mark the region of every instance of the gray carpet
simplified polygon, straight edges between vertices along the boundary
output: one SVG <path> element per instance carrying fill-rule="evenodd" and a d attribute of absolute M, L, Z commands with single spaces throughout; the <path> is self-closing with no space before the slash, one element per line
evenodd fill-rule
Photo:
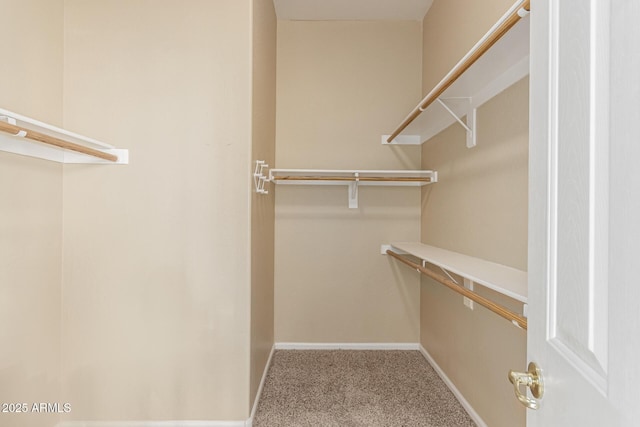
<path fill-rule="evenodd" d="M 253 423 L 254 427 L 276 427 L 296 426 L 331 427 L 422 426 L 429 427 L 476 426 L 471 419 L 433 369 L 418 351 L 362 351 L 340 350 L 331 351 L 301 350 L 277 350 L 273 357 Z"/>

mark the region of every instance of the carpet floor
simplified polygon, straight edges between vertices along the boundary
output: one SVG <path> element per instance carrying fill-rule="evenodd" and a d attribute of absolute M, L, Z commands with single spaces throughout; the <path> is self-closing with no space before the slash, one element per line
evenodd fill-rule
<path fill-rule="evenodd" d="M 427 427 L 476 426 L 452 393 L 419 351 L 303 350 L 276 350 L 273 356 L 253 423 L 253 427 L 312 427 L 371 427 L 422 426 Z"/>

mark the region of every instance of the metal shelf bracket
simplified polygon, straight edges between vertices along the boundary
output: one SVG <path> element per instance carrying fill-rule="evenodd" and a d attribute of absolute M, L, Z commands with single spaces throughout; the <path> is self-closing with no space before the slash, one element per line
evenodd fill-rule
<path fill-rule="evenodd" d="M 472 107 L 472 102 L 471 98 L 464 98 L 467 100 L 469 107 L 468 105 L 466 116 L 466 122 L 461 119 L 452 109 L 443 102 L 443 98 L 437 98 L 438 103 L 449 113 L 455 118 L 455 119 L 466 131 L 467 138 L 466 139 L 466 144 L 467 148 L 472 148 L 476 146 L 476 114 L 477 108 Z"/>

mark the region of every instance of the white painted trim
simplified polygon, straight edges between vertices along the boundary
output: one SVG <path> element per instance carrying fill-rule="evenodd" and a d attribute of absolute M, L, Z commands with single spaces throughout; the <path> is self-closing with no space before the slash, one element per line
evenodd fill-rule
<path fill-rule="evenodd" d="M 257 409 L 261 396 L 269 369 L 271 365 L 272 359 L 276 348 L 275 343 L 271 349 L 267 362 L 265 366 L 260 384 L 257 392 L 254 401 L 251 413 L 249 419 L 247 419 L 245 423 L 245 427 L 252 427 L 255 416 Z"/>
<path fill-rule="evenodd" d="M 57 424 L 56 427 L 245 427 L 245 421 L 64 421 Z"/>
<path fill-rule="evenodd" d="M 420 350 L 420 343 L 308 343 L 286 342 L 281 342 L 279 343 L 275 343 L 275 349 L 278 350 Z"/>
<path fill-rule="evenodd" d="M 381 135 L 381 141 L 382 145 L 422 145 L 423 141 L 422 140 L 421 135 L 398 135 L 390 142 L 387 141 L 391 135 Z"/>
<path fill-rule="evenodd" d="M 480 416 L 457 388 L 422 345 L 419 345 L 419 350 L 421 353 L 452 392 L 462 406 L 476 424 L 479 427 L 488 427 L 487 425 Z"/>

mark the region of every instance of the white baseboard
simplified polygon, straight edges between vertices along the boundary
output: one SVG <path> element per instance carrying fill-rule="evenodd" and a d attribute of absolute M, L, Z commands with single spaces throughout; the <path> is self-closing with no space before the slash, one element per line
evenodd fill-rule
<path fill-rule="evenodd" d="M 286 342 L 275 343 L 275 349 L 278 350 L 420 350 L 420 343 L 308 343 Z"/>
<path fill-rule="evenodd" d="M 245 421 L 110 421 L 66 421 L 57 423 L 56 427 L 245 427 L 246 423 Z"/>
<path fill-rule="evenodd" d="M 252 427 L 258 405 L 262 392 L 266 379 L 269 368 L 271 366 L 272 358 L 276 348 L 275 343 L 271 349 L 267 362 L 265 366 L 260 384 L 254 400 L 251 413 L 249 419 L 247 419 L 245 423 L 245 427 Z"/>
<path fill-rule="evenodd" d="M 422 345 L 419 345 L 419 350 L 443 381 L 448 387 L 478 427 L 487 427 L 487 425 L 480 416 L 457 388 Z"/>

